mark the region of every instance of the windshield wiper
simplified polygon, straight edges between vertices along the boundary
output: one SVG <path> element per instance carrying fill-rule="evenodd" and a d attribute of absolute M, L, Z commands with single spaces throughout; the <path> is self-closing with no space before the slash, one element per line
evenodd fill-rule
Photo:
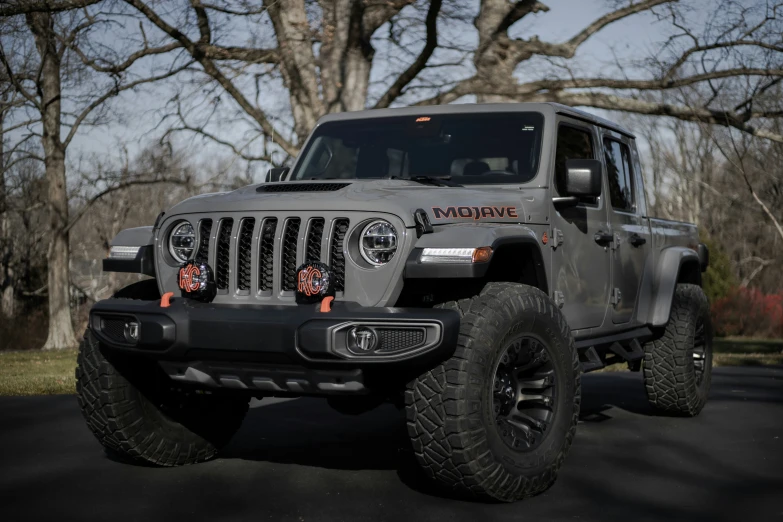
<path fill-rule="evenodd" d="M 452 176 L 417 176 L 405 177 L 391 176 L 390 179 L 409 180 L 423 184 L 427 184 L 444 187 L 462 187 L 463 185 L 450 181 Z"/>

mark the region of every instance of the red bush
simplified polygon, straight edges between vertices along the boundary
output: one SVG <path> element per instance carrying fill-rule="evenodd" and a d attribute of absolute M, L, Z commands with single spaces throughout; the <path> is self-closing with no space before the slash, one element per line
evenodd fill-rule
<path fill-rule="evenodd" d="M 716 336 L 746 336 L 772 338 L 783 338 L 783 293 L 777 294 L 765 294 L 758 289 L 738 287 L 733 289 L 727 296 L 714 302 L 711 307 L 713 324 Z"/>

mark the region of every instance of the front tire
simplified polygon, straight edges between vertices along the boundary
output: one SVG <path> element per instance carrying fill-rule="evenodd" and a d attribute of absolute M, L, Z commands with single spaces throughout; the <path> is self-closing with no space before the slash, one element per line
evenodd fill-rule
<path fill-rule="evenodd" d="M 78 403 L 90 430 L 108 452 L 124 460 L 161 466 L 173 466 L 197 463 L 211 459 L 231 438 L 241 425 L 248 408 L 248 399 L 202 394 L 186 394 L 173 389 L 170 379 L 163 374 L 155 361 L 139 356 L 130 356 L 105 350 L 88 329 L 80 346 L 76 374 Z"/>
<path fill-rule="evenodd" d="M 454 492 L 491 500 L 514 501 L 543 492 L 552 484 L 573 440 L 579 413 L 581 396 L 581 369 L 570 331 L 561 312 L 546 294 L 533 287 L 510 283 L 489 283 L 478 297 L 444 304 L 462 316 L 458 344 L 453 357 L 410 382 L 405 396 L 408 433 L 418 462 L 430 478 Z"/>
<path fill-rule="evenodd" d="M 643 370 L 644 380 L 649 403 L 659 411 L 675 415 L 692 416 L 698 415 L 706 403 L 711 381 L 712 357 L 712 329 L 708 301 L 703 291 L 699 286 L 690 284 L 678 284 L 675 290 L 669 320 L 661 337 L 653 341 L 646 343 Z"/>

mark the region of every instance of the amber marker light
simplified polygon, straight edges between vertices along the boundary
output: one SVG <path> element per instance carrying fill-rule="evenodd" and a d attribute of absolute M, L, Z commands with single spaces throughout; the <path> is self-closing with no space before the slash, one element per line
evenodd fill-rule
<path fill-rule="evenodd" d="M 492 254 L 492 248 L 487 246 L 484 247 L 476 248 L 472 255 L 472 262 L 475 263 L 488 262 Z"/>

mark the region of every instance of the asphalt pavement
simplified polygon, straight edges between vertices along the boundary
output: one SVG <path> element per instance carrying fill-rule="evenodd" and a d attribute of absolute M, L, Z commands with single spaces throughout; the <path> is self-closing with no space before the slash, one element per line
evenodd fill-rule
<path fill-rule="evenodd" d="M 119 463 L 108 458 L 85 426 L 73 396 L 0 398 L 0 521 L 36 520 L 121 522 L 126 521 L 335 521 L 339 520 L 460 522 L 465 521 L 649 520 L 744 521 L 783 520 L 783 368 L 716 368 L 710 401 L 699 417 L 691 419 L 654 416 L 647 405 L 639 373 L 593 373 L 584 376 L 583 411 L 575 442 L 555 485 L 542 495 L 514 504 L 490 504 L 443 497 L 423 483 L 405 452 L 398 451 L 401 415 L 389 405 L 357 417 L 338 415 L 321 399 L 264 400 L 250 411 L 244 425 L 219 459 L 195 466 L 162 469 Z"/>

